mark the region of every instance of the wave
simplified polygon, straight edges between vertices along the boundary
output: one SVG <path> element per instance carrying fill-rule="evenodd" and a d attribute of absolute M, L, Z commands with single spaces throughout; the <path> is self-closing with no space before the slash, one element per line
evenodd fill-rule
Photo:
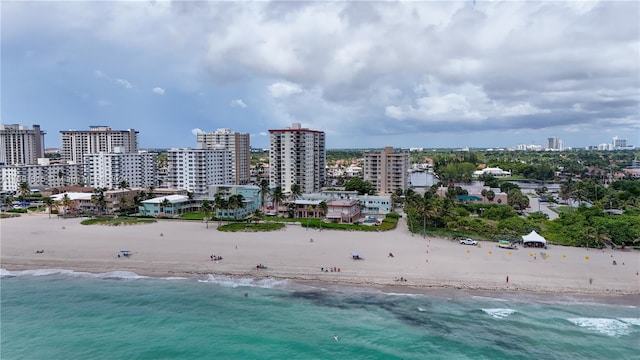
<path fill-rule="evenodd" d="M 481 300 L 489 300 L 494 301 L 505 302 L 509 301 L 507 299 L 484 296 L 481 296 L 476 295 L 472 296 L 472 299 Z"/>
<path fill-rule="evenodd" d="M 516 312 L 514 309 L 506 308 L 494 308 L 484 309 L 483 307 L 482 311 L 491 316 L 495 318 L 501 319 L 506 317 Z"/>
<path fill-rule="evenodd" d="M 580 327 L 606 335 L 611 336 L 621 336 L 630 334 L 632 331 L 632 326 L 640 326 L 640 318 L 623 318 L 619 319 L 605 318 L 571 318 L 567 320 Z"/>
<path fill-rule="evenodd" d="M 250 287 L 271 288 L 275 288 L 279 289 L 288 288 L 291 283 L 289 280 L 283 280 L 268 278 L 254 279 L 256 278 L 248 278 L 236 277 L 221 275 L 214 275 L 210 274 L 204 279 L 197 280 L 200 282 L 211 283 L 226 287 L 236 288 L 237 287 Z"/>
<path fill-rule="evenodd" d="M 0 277 L 5 278 L 25 276 L 39 277 L 42 276 L 59 276 L 78 277 L 89 278 L 125 280 L 131 280 L 149 278 L 145 276 L 142 276 L 132 272 L 126 271 L 115 271 L 103 273 L 97 273 L 81 272 L 65 269 L 39 269 L 29 270 L 9 271 L 5 269 L 0 269 Z"/>

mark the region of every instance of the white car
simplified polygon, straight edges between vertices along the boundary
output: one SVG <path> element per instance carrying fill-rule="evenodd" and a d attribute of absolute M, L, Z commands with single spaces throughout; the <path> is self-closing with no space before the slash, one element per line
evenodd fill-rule
<path fill-rule="evenodd" d="M 459 240 L 460 244 L 467 245 L 477 245 L 478 243 L 478 241 L 468 238 L 463 239 Z"/>

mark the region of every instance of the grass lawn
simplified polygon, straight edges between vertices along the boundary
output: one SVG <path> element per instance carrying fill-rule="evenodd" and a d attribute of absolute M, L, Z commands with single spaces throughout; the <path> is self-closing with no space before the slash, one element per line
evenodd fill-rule
<path fill-rule="evenodd" d="M 154 219 L 150 219 L 146 218 L 142 219 L 136 218 L 122 218 L 95 218 L 84 220 L 80 223 L 83 225 L 108 225 L 112 226 L 127 225 L 143 224 L 148 223 L 154 223 L 157 221 Z"/>

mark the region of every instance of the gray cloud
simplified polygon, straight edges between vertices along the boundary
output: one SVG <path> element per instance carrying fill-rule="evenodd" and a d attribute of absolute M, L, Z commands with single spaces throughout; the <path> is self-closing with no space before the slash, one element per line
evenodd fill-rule
<path fill-rule="evenodd" d="M 197 93 L 206 88 L 234 89 L 232 106 L 244 107 L 241 98 L 252 98 L 252 106 L 268 128 L 298 120 L 347 139 L 351 133 L 412 135 L 443 133 L 456 134 L 462 131 L 572 132 L 577 126 L 597 134 L 614 127 L 628 133 L 640 131 L 640 68 L 639 3 L 622 1 L 556 2 L 377 2 L 277 2 L 191 2 L 40 4 L 38 12 L 20 4 L 3 5 L 3 42 L 46 31 L 64 38 L 107 44 L 140 66 L 134 69 L 142 80 L 162 72 L 162 83 L 183 91 Z M 109 78 L 127 89 L 133 86 L 125 79 Z M 256 119 L 247 119 L 248 128 Z"/>

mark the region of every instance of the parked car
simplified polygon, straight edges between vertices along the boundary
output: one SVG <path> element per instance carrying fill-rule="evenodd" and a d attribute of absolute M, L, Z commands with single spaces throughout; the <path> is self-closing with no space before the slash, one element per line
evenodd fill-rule
<path fill-rule="evenodd" d="M 466 239 L 461 239 L 459 240 L 460 244 L 467 245 L 477 245 L 478 243 L 478 241 L 468 238 L 464 238 Z"/>

